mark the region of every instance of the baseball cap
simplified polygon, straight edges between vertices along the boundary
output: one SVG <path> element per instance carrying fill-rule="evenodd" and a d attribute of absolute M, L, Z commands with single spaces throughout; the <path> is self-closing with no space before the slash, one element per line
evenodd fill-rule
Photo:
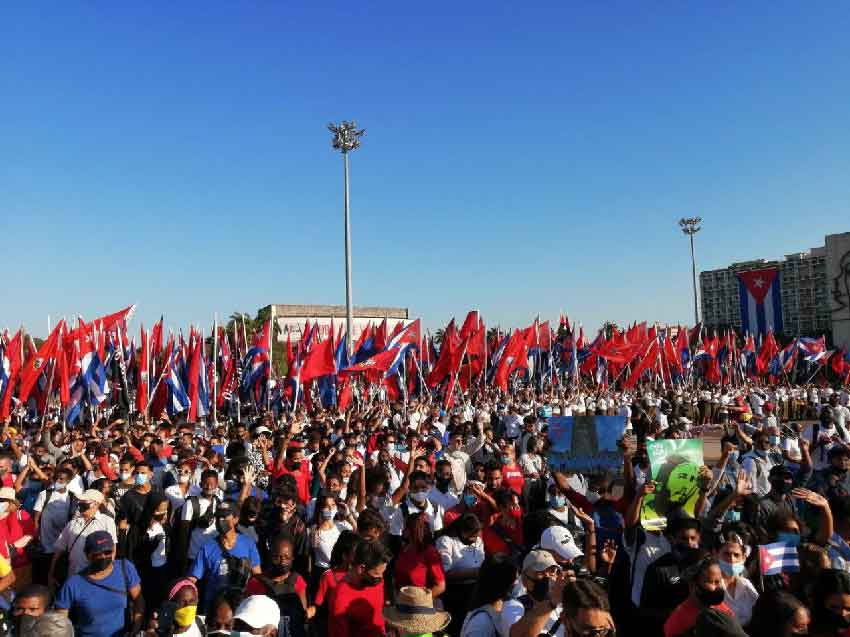
<path fill-rule="evenodd" d="M 558 565 L 549 550 L 535 549 L 528 553 L 522 563 L 522 572 L 541 572 Z"/>
<path fill-rule="evenodd" d="M 99 491 L 95 489 L 87 489 L 77 498 L 81 501 L 89 502 L 94 503 L 99 505 L 104 503 L 104 495 Z"/>
<path fill-rule="evenodd" d="M 240 620 L 244 622 L 252 628 L 257 629 L 270 625 L 277 627 L 280 621 L 280 610 L 276 602 L 269 597 L 264 595 L 254 595 L 246 598 L 239 604 L 233 617 L 233 621 Z"/>
<path fill-rule="evenodd" d="M 571 561 L 584 554 L 576 544 L 572 535 L 566 528 L 559 526 L 553 526 L 546 529 L 541 536 L 540 544 L 540 548 L 551 552 L 566 561 Z"/>
<path fill-rule="evenodd" d="M 254 430 L 254 435 L 268 434 L 272 433 L 270 429 L 262 425 L 261 425 Z"/>
<path fill-rule="evenodd" d="M 215 511 L 215 517 L 224 517 L 233 516 L 238 517 L 239 511 L 236 502 L 229 500 L 225 500 L 219 504 Z"/>
<path fill-rule="evenodd" d="M 114 547 L 114 541 L 111 535 L 106 530 L 100 530 L 90 534 L 86 538 L 84 549 L 85 553 L 98 553 L 112 550 Z"/>

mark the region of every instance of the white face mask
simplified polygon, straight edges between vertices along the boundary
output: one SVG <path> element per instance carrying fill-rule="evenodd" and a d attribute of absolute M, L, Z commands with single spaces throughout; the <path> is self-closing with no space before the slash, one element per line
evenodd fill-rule
<path fill-rule="evenodd" d="M 180 474 L 177 480 L 181 483 L 185 483 L 189 482 L 190 476 L 186 475 Z"/>

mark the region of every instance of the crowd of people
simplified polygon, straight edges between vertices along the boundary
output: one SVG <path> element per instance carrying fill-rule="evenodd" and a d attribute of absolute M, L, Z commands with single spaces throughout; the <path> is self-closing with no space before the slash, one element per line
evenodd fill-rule
<path fill-rule="evenodd" d="M 469 390 L 463 403 L 448 412 L 427 399 L 352 405 L 344 414 L 316 406 L 278 417 L 245 409 L 239 421 L 191 424 L 180 418 L 104 415 L 68 431 L 54 418 L 9 417 L 0 430 L 0 597 L 6 634 L 63 637 L 264 635 L 268 637 L 362 637 L 399 636 L 499 637 L 728 636 L 850 636 L 850 394 L 847 387 L 793 387 L 751 383 L 739 388 L 702 386 L 662 390 L 645 385 L 629 392 L 519 388 L 507 396 L 495 389 Z M 655 491 L 647 451 L 648 440 L 720 435 L 721 458 L 699 472 L 699 500 L 693 516 L 672 507 L 664 531 L 646 530 L 641 523 L 642 500 Z M 587 476 L 547 466 L 548 421 L 555 416 L 604 415 L 623 417 L 622 471 Z M 762 546 L 783 543 L 778 574 L 767 567 Z"/>

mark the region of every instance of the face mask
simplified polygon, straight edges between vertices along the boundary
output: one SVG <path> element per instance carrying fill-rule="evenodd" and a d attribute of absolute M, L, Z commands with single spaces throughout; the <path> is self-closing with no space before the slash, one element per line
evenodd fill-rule
<path fill-rule="evenodd" d="M 746 565 L 742 562 L 738 563 L 733 563 L 727 562 L 723 560 L 718 560 L 719 565 L 721 570 L 724 575 L 729 576 L 738 576 L 742 574 Z"/>
<path fill-rule="evenodd" d="M 840 630 L 843 629 L 850 628 L 850 618 L 846 618 L 841 614 L 826 609 L 820 614 L 823 623 Z"/>
<path fill-rule="evenodd" d="M 346 485 L 348 484 L 350 480 L 350 476 L 343 476 L 342 478 L 342 482 L 345 486 Z"/>
<path fill-rule="evenodd" d="M 728 456 L 729 460 L 733 462 L 737 462 L 739 458 L 739 452 L 738 450 L 734 450 L 730 452 Z"/>
<path fill-rule="evenodd" d="M 787 543 L 792 546 L 798 546 L 801 542 L 801 538 L 799 534 L 785 531 L 781 531 L 777 533 L 777 541 Z"/>
<path fill-rule="evenodd" d="M 741 511 L 736 510 L 731 508 L 726 515 L 726 520 L 730 522 L 739 522 L 741 518 Z"/>
<path fill-rule="evenodd" d="M 321 513 L 322 518 L 326 519 L 326 520 L 335 518 L 336 513 L 336 509 L 324 509 Z"/>
<path fill-rule="evenodd" d="M 64 491 L 67 487 L 67 483 L 54 482 L 56 483 L 53 484 L 53 489 L 60 492 Z"/>
<path fill-rule="evenodd" d="M 787 482 L 784 480 L 775 480 L 770 482 L 772 489 L 776 492 L 785 495 L 791 492 L 792 488 L 793 488 L 792 483 Z"/>
<path fill-rule="evenodd" d="M 220 535 L 225 535 L 231 531 L 231 525 L 229 521 L 225 519 L 217 519 L 215 523 L 216 529 Z"/>
<path fill-rule="evenodd" d="M 162 513 L 158 513 L 151 517 L 155 520 L 160 522 L 166 519 L 167 514 L 168 513 L 164 512 Z"/>
<path fill-rule="evenodd" d="M 91 572 L 100 572 L 104 570 L 109 567 L 113 560 L 111 556 L 109 557 L 103 557 L 92 560 L 89 561 L 89 567 Z"/>
<path fill-rule="evenodd" d="M 435 483 L 438 489 L 445 492 L 448 488 L 451 480 L 451 478 L 445 478 L 439 477 L 435 479 Z"/>
<path fill-rule="evenodd" d="M 364 574 L 363 579 L 363 584 L 368 587 L 374 586 L 379 584 L 383 582 L 383 578 L 371 576 L 367 574 Z"/>
<path fill-rule="evenodd" d="M 585 495 L 586 499 L 591 503 L 596 503 L 601 497 L 598 493 L 590 491 L 588 491 Z"/>
<path fill-rule="evenodd" d="M 549 501 L 550 507 L 556 509 L 563 508 L 566 504 L 566 497 L 562 495 L 558 494 L 559 495 L 554 495 L 550 496 Z"/>
<path fill-rule="evenodd" d="M 178 481 L 185 484 L 185 483 L 189 482 L 190 477 L 191 476 L 182 474 L 178 476 Z"/>
<path fill-rule="evenodd" d="M 715 606 L 721 604 L 723 601 L 725 596 L 725 592 L 723 588 L 719 587 L 713 590 L 702 589 L 701 587 L 697 589 L 696 596 L 703 605 L 708 606 Z"/>
<path fill-rule="evenodd" d="M 202 495 L 207 498 L 210 499 L 214 497 L 216 493 L 216 489 L 203 489 L 202 491 Z"/>
<path fill-rule="evenodd" d="M 410 492 L 410 498 L 415 504 L 419 505 L 423 505 L 427 500 L 427 491 L 416 491 L 414 492 Z"/>
<path fill-rule="evenodd" d="M 148 475 L 146 474 L 136 474 L 135 479 L 135 484 L 138 486 L 142 486 L 148 483 Z"/>
<path fill-rule="evenodd" d="M 177 454 L 173 454 L 170 456 L 170 460 L 172 463 L 176 463 L 178 460 L 178 456 Z"/>
<path fill-rule="evenodd" d="M 535 581 L 533 586 L 529 592 L 529 594 L 535 601 L 540 602 L 544 601 L 548 597 L 550 585 L 550 579 L 547 577 L 543 577 L 542 579 Z"/>
<path fill-rule="evenodd" d="M 672 551 L 678 560 L 689 565 L 695 562 L 700 553 L 700 549 L 691 547 L 686 545 L 674 545 Z"/>
<path fill-rule="evenodd" d="M 505 465 L 509 465 L 511 462 L 510 458 L 507 457 L 507 456 L 503 456 L 500 458 L 501 464 Z"/>
<path fill-rule="evenodd" d="M 279 577 L 284 575 L 288 573 L 291 569 L 292 563 L 269 563 L 263 570 L 265 574 L 271 577 Z"/>
<path fill-rule="evenodd" d="M 187 627 L 192 625 L 195 620 L 197 612 L 197 605 L 192 605 L 179 608 L 175 611 L 174 616 L 175 622 L 182 627 Z"/>
<path fill-rule="evenodd" d="M 129 480 L 132 474 L 128 471 L 123 471 L 120 473 L 120 477 L 121 481 L 125 482 Z"/>
<path fill-rule="evenodd" d="M 8 509 L 9 504 L 6 502 L 0 502 L 0 514 L 6 513 Z"/>
<path fill-rule="evenodd" d="M 395 450 L 395 443 L 387 443 L 386 446 L 386 450 L 390 453 L 392 454 Z"/>
<path fill-rule="evenodd" d="M 464 497 L 464 503 L 469 507 L 473 507 L 477 503 L 477 499 L 475 495 L 469 494 L 465 494 Z"/>
<path fill-rule="evenodd" d="M 780 442 L 780 440 L 779 436 L 769 436 L 769 440 L 770 444 L 774 446 L 778 446 Z"/>

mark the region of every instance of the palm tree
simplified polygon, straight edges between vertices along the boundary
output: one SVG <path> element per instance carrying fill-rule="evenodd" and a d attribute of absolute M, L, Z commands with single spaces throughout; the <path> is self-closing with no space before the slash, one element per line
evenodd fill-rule
<path fill-rule="evenodd" d="M 433 336 L 433 340 L 435 344 L 439 345 L 442 343 L 445 333 L 445 329 L 441 328 L 436 330 Z"/>

